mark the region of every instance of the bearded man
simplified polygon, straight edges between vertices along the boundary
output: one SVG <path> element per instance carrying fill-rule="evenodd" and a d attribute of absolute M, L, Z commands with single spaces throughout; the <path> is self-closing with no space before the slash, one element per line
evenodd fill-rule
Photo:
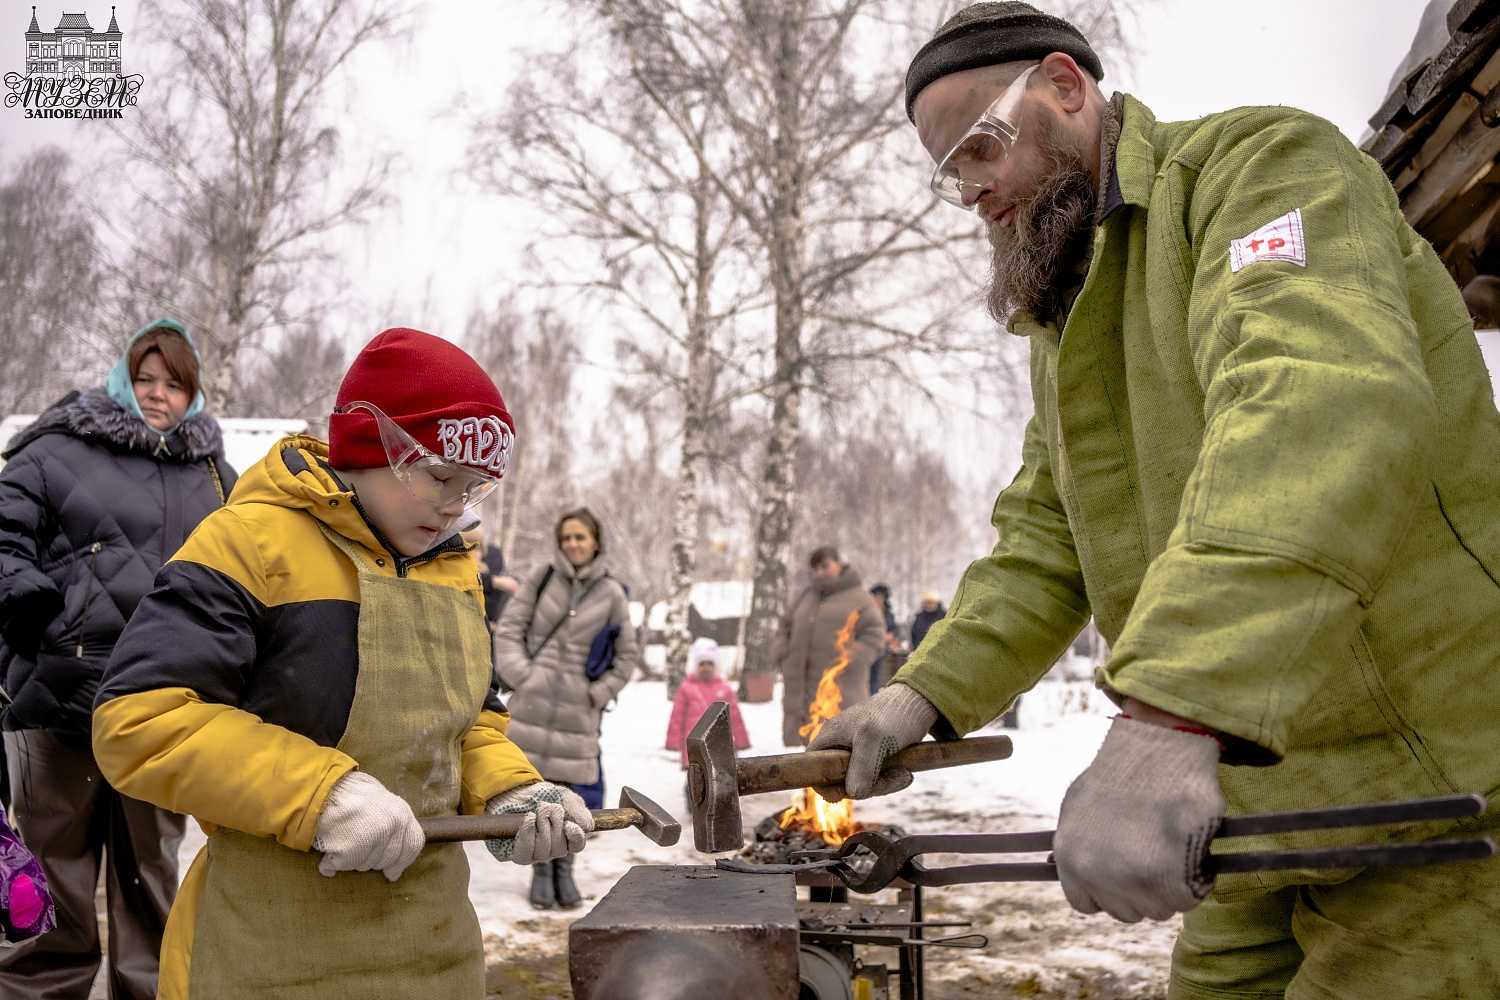
<path fill-rule="evenodd" d="M 1091 766 L 1067 790 L 1053 847 L 1062 888 L 1075 909 L 1131 921 L 1186 913 L 1172 964 L 1171 998 L 1492 996 L 1500 979 L 1500 862 L 1220 875 L 1204 872 L 1207 845 L 1223 816 L 1497 789 L 1500 760 L 1500 416 L 1462 297 L 1430 247 L 1405 222 L 1387 178 L 1328 122 L 1287 108 L 1244 108 L 1185 123 L 1161 123 L 1135 98 L 1102 95 L 1100 61 L 1074 26 L 1014 2 L 974 4 L 955 15 L 915 57 L 907 73 L 907 110 L 936 165 L 934 192 L 982 217 L 994 252 L 990 310 L 1030 343 L 1034 415 L 1025 432 L 1022 470 L 994 505 L 995 549 L 968 568 L 951 607 L 885 690 L 827 723 L 812 745 L 853 751 L 843 792 L 857 798 L 904 788 L 911 774 L 881 767 L 887 755 L 929 733 L 949 738 L 980 728 L 1037 681 L 1092 616 L 1112 649 L 1095 680 L 1121 708 Z M 1500 827 L 1494 812 L 1479 819 L 1381 828 L 1379 836 L 1412 840 Z M 1369 829 L 1263 837 L 1243 848 L 1342 846 L 1371 838 Z"/>

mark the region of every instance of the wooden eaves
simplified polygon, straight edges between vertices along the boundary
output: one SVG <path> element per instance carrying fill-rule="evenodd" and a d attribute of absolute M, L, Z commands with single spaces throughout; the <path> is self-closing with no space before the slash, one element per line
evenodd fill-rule
<path fill-rule="evenodd" d="M 1409 224 L 1431 242 L 1460 286 L 1478 274 L 1500 274 L 1500 141 L 1500 0 L 1458 0 L 1447 13 L 1448 43 L 1437 55 L 1421 64 L 1399 82 L 1370 123 L 1373 133 L 1362 148 L 1380 164 L 1391 180 Z"/>

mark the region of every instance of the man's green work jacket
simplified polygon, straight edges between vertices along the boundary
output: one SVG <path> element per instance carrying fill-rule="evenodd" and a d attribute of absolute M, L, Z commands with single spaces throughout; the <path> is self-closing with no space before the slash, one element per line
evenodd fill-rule
<path fill-rule="evenodd" d="M 1010 330 L 1029 337 L 1035 414 L 1025 433 L 1022 470 L 995 502 L 997 545 L 967 570 L 951 607 L 896 678 L 928 697 L 959 734 L 981 727 L 1038 680 L 1092 615 L 1113 653 L 1096 678 L 1114 697 L 1133 696 L 1236 737 L 1227 758 L 1272 766 L 1220 766 L 1232 814 L 1496 789 L 1500 772 L 1500 419 L 1472 326 L 1456 286 L 1428 244 L 1407 226 L 1383 172 L 1326 121 L 1285 108 L 1246 108 L 1185 123 L 1158 123 L 1142 104 L 1126 97 L 1114 169 L 1125 205 L 1103 218 L 1084 285 L 1062 328 L 1018 314 Z M 1230 246 L 1300 209 L 1303 261 L 1254 258 L 1235 271 Z M 1220 899 L 1291 883 L 1348 877 L 1346 873 L 1221 877 Z M 1328 844 L 1370 837 L 1365 833 L 1296 835 L 1291 842 Z"/>

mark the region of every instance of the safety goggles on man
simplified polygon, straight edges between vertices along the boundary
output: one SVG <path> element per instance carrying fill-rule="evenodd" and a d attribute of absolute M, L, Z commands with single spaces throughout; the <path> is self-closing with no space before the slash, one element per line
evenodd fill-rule
<path fill-rule="evenodd" d="M 976 209 L 978 195 L 983 186 L 980 182 L 962 177 L 962 171 L 968 165 L 980 163 L 999 163 L 1008 153 L 1019 136 L 1020 108 L 1027 83 L 1037 67 L 1033 65 L 1015 79 L 984 112 L 937 165 L 930 182 L 930 189 L 941 199 L 960 208 Z M 967 202 L 969 198 L 976 199 L 972 205 Z"/>
<path fill-rule="evenodd" d="M 460 500 L 466 510 L 480 503 L 499 485 L 499 479 L 479 472 L 467 466 L 444 460 L 423 446 L 377 407 L 369 402 L 353 401 L 340 408 L 339 412 L 347 413 L 357 409 L 366 409 L 376 418 L 383 447 L 392 471 L 415 497 L 436 506 L 447 506 Z"/>

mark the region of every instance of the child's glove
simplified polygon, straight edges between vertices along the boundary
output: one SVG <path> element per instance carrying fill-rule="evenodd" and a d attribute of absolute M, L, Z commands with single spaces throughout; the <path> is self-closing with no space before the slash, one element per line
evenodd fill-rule
<path fill-rule="evenodd" d="M 411 808 L 405 800 L 386 789 L 378 779 L 364 772 L 351 771 L 339 779 L 331 790 L 319 821 L 312 848 L 325 853 L 319 864 L 319 871 L 327 877 L 341 871 L 381 870 L 389 881 L 394 883 L 425 847 L 425 837 Z"/>
<path fill-rule="evenodd" d="M 546 861 L 581 851 L 594 827 L 593 817 L 581 797 L 570 789 L 546 781 L 517 787 L 493 797 L 485 805 L 488 814 L 525 814 L 516 837 L 486 840 L 486 846 L 498 860 L 528 865 Z"/>

